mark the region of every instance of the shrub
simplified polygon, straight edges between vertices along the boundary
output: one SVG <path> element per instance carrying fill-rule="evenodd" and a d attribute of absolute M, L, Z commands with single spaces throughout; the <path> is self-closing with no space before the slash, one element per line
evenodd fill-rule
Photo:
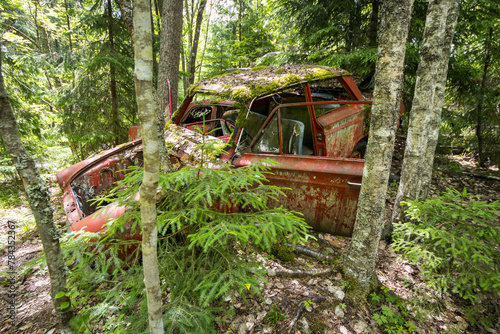
<path fill-rule="evenodd" d="M 253 261 L 239 251 L 248 245 L 269 251 L 272 245 L 286 237 L 293 243 L 306 241 L 309 228 L 303 219 L 281 207 L 268 208 L 267 203 L 283 193 L 281 189 L 268 184 L 265 177 L 274 162 L 268 161 L 236 169 L 226 164 L 220 164 L 214 168 L 208 168 L 206 161 L 192 166 L 187 166 L 173 173 L 160 175 L 157 212 L 160 246 L 158 256 L 163 293 L 169 300 L 164 306 L 164 322 L 167 332 L 209 333 L 215 331 L 213 323 L 218 320 L 217 315 L 222 309 L 225 297 L 237 291 L 243 297 L 248 294 L 259 293 L 259 287 L 265 279 L 265 271 L 260 264 Z M 118 265 L 118 246 L 124 243 L 113 239 L 133 220 L 133 228 L 140 228 L 139 203 L 133 200 L 142 179 L 142 169 L 134 168 L 102 202 L 113 200 L 130 207 L 123 216 L 108 224 L 108 234 L 99 241 L 94 250 L 100 252 L 99 257 L 93 255 L 78 263 L 72 273 L 72 284 L 86 284 L 87 293 L 99 294 L 94 287 L 106 283 L 106 294 L 99 295 L 101 307 L 112 305 L 117 308 L 113 311 L 122 314 L 115 318 L 131 324 L 126 331 L 142 332 L 148 327 L 144 301 L 140 308 L 136 301 L 145 299 L 141 269 L 137 262 L 126 270 Z M 94 271 L 99 273 L 91 280 L 81 281 L 80 273 L 91 261 Z M 215 149 L 209 142 L 200 151 L 206 158 Z M 117 278 L 111 280 L 109 273 L 112 267 Z M 89 254 L 89 250 L 76 252 L 81 256 Z M 86 309 L 96 315 L 96 307 Z M 132 296 L 135 304 L 128 303 Z M 106 282 L 113 281 L 112 288 Z M 123 312 L 128 312 L 123 320 Z M 108 330 L 112 329 L 108 321 Z"/>
<path fill-rule="evenodd" d="M 500 243 L 500 226 L 494 226 L 492 222 L 497 221 L 500 210 L 500 203 L 497 201 L 490 203 L 481 200 L 467 192 L 465 188 L 462 192 L 452 189 L 448 189 L 441 196 L 423 201 L 410 201 L 404 204 L 408 206 L 406 213 L 411 217 L 411 222 L 395 224 L 394 235 L 394 249 L 402 252 L 405 257 L 412 262 L 421 266 L 424 278 L 428 280 L 428 284 L 439 291 L 450 291 L 457 294 L 473 303 L 482 295 L 493 292 L 500 293 L 500 253 L 497 248 Z"/>

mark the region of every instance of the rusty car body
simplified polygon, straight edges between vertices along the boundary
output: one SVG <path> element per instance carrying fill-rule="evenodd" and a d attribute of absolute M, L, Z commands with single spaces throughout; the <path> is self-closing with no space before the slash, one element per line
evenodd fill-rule
<path fill-rule="evenodd" d="M 294 65 L 285 67 L 269 67 L 238 71 L 203 81 L 190 88 L 182 105 L 171 117 L 171 122 L 178 127 L 176 131 L 167 130 L 165 134 L 166 142 L 174 146 L 175 155 L 180 159 L 190 155 L 192 147 L 198 142 L 201 135 L 196 129 L 203 128 L 204 134 L 226 142 L 228 154 L 218 159 L 239 168 L 267 158 L 278 162 L 268 179 L 271 184 L 286 187 L 285 194 L 276 204 L 303 214 L 306 221 L 316 230 L 344 236 L 351 236 L 354 224 L 364 161 L 361 157 L 368 132 L 366 121 L 371 101 L 366 100 L 349 73 L 332 67 Z M 57 178 L 63 192 L 63 205 L 71 230 L 102 231 L 107 220 L 122 215 L 125 209 L 112 202 L 105 210 L 105 214 L 98 214 L 90 199 L 105 191 L 124 176 L 122 170 L 129 166 L 140 166 L 142 162 L 142 148 L 140 139 L 136 139 L 83 161 L 58 173 Z M 184 139 L 179 142 L 179 132 Z"/>

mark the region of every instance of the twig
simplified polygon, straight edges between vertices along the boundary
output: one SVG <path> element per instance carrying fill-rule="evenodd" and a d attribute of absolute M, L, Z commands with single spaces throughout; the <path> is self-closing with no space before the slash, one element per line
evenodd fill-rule
<path fill-rule="evenodd" d="M 500 177 L 493 176 L 487 175 L 478 174 L 467 172 L 462 172 L 463 175 L 471 176 L 473 177 L 485 179 L 490 180 L 500 181 Z"/>
<path fill-rule="evenodd" d="M 320 261 L 327 261 L 335 259 L 331 256 L 324 254 L 318 252 L 301 246 L 293 245 L 286 243 L 285 245 L 292 248 L 295 252 L 306 255 Z"/>
<path fill-rule="evenodd" d="M 295 270 L 285 269 L 278 271 L 276 271 L 276 276 L 281 277 L 299 277 L 314 276 L 325 275 L 330 273 L 333 272 L 333 268 L 327 268 L 329 269 L 317 270 L 319 269 L 307 270 Z"/>
<path fill-rule="evenodd" d="M 302 314 L 306 307 L 304 302 L 302 302 L 298 310 L 297 311 L 296 315 L 292 321 L 290 323 L 289 328 L 288 326 L 290 333 L 293 328 L 295 324 Z M 326 299 L 325 297 L 321 296 L 316 296 L 310 301 L 313 303 L 317 303 L 322 301 Z"/>

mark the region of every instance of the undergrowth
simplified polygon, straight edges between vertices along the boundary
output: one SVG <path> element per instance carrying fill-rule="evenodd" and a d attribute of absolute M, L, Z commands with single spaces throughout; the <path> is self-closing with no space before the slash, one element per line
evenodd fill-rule
<path fill-rule="evenodd" d="M 493 310 L 486 316 L 477 309 L 491 309 L 489 300 L 495 301 L 500 293 L 500 253 L 497 248 L 500 243 L 500 227 L 498 223 L 500 212 L 500 202 L 481 201 L 479 196 L 473 196 L 465 189 L 461 192 L 450 188 L 439 197 L 429 198 L 423 201 L 410 201 L 405 204 L 409 207 L 406 212 L 411 218 L 411 222 L 395 224 L 394 235 L 394 249 L 401 252 L 410 262 L 420 266 L 422 275 L 430 287 L 441 293 L 451 292 L 468 301 L 469 305 L 465 307 L 467 321 L 473 325 L 479 322 L 489 327 L 497 322 L 500 312 Z"/>
<path fill-rule="evenodd" d="M 201 144 L 202 162 L 181 169 L 169 174 L 160 174 L 157 213 L 160 236 L 158 257 L 164 305 L 164 322 L 166 333 L 207 333 L 216 332 L 216 324 L 223 309 L 232 308 L 224 304 L 224 298 L 238 292 L 243 298 L 247 293 L 260 295 L 259 288 L 265 280 L 265 268 L 235 250 L 240 247 L 250 246 L 269 251 L 272 245 L 286 238 L 293 243 L 307 241 L 309 227 L 298 215 L 281 207 L 269 208 L 266 203 L 282 195 L 282 190 L 267 183 L 265 177 L 274 161 L 266 161 L 233 170 L 228 164 L 206 161 L 206 156 L 217 156 L 213 152 L 218 148 L 209 142 Z M 102 199 L 103 203 L 111 199 L 128 208 L 123 216 L 108 223 L 106 236 L 80 232 L 70 235 L 65 244 L 66 251 L 72 253 L 68 264 L 71 269 L 69 283 L 79 315 L 73 319 L 74 331 L 93 332 L 99 327 L 110 333 L 132 332 L 137 333 L 147 332 L 147 314 L 141 265 L 139 253 L 140 240 L 124 240 L 123 236 L 137 234 L 140 230 L 140 216 L 139 203 L 134 200 L 142 179 L 142 169 L 132 168 L 106 199 Z"/>

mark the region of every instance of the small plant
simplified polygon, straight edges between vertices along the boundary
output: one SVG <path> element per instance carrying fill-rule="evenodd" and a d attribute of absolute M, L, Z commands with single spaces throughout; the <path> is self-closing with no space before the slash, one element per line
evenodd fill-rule
<path fill-rule="evenodd" d="M 303 301 L 303 304 L 307 311 L 311 311 L 312 309 L 313 304 L 314 306 L 314 302 L 310 300 L 307 300 Z"/>
<path fill-rule="evenodd" d="M 278 306 L 275 304 L 274 304 L 269 312 L 265 317 L 270 324 L 276 324 L 280 321 L 285 319 L 286 318 L 286 314 L 280 312 Z"/>
<path fill-rule="evenodd" d="M 382 305 L 381 309 L 382 313 L 381 314 L 377 313 L 373 314 L 373 318 L 379 326 L 383 327 L 385 332 L 391 334 L 401 334 L 409 332 L 415 332 L 415 327 L 412 323 L 407 321 L 400 315 L 396 312 L 393 312 L 387 305 Z"/>
<path fill-rule="evenodd" d="M 467 299 L 474 303 L 483 295 L 489 295 L 500 292 L 500 253 L 496 248 L 500 243 L 500 227 L 489 223 L 497 220 L 500 213 L 500 202 L 496 201 L 491 203 L 478 200 L 477 196 L 470 195 L 465 189 L 461 192 L 450 188 L 441 196 L 418 202 L 410 201 L 404 204 L 408 206 L 406 213 L 412 220 L 407 223 L 396 223 L 394 231 L 394 249 L 401 252 L 410 262 L 421 265 L 423 275 L 428 281 L 428 285 L 441 292 L 448 291 L 459 294 L 462 298 Z"/>
<path fill-rule="evenodd" d="M 404 301 L 396 296 L 389 288 L 382 286 L 378 292 L 374 292 L 370 293 L 371 301 L 374 305 L 381 305 L 380 307 L 381 313 L 374 313 L 372 317 L 377 323 L 383 329 L 385 333 L 396 334 L 400 334 L 410 332 L 410 333 L 415 331 L 415 326 L 410 322 L 405 319 L 408 314 Z"/>

